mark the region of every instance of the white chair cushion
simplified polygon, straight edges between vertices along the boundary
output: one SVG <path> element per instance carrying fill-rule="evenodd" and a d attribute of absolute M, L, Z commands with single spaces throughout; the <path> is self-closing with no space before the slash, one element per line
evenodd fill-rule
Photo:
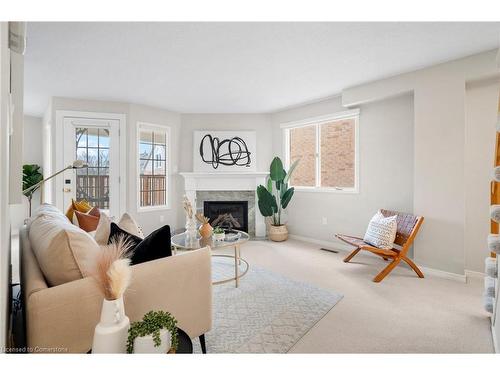
<path fill-rule="evenodd" d="M 395 237 L 396 239 L 397 227 L 397 216 L 384 217 L 382 213 L 379 210 L 373 217 L 370 221 L 366 232 L 363 240 L 367 243 L 378 248 L 385 249 L 389 249 L 393 248 Z"/>

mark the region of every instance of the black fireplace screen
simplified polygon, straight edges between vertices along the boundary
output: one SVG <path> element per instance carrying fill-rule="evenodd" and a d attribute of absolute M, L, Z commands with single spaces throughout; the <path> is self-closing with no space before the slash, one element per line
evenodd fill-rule
<path fill-rule="evenodd" d="M 210 223 L 213 227 L 218 226 L 227 229 L 232 229 L 241 230 L 248 233 L 248 201 L 204 201 L 204 215 L 210 219 Z"/>

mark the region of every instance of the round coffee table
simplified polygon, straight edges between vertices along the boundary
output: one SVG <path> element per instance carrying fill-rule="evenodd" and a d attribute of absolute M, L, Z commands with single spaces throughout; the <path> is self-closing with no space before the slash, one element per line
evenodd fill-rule
<path fill-rule="evenodd" d="M 237 232 L 239 237 L 234 240 L 225 240 L 219 241 L 214 240 L 213 237 L 203 238 L 200 236 L 193 240 L 189 240 L 186 232 L 175 235 L 171 237 L 171 242 L 174 248 L 174 256 L 177 252 L 177 250 L 193 250 L 202 248 L 208 246 L 213 250 L 215 249 L 230 248 L 234 248 L 234 255 L 212 254 L 213 257 L 222 257 L 234 259 L 234 277 L 215 281 L 211 284 L 216 285 L 225 283 L 235 281 L 235 286 L 239 287 L 239 279 L 245 275 L 248 271 L 249 265 L 247 261 L 241 257 L 241 253 L 240 246 L 251 238 L 248 233 L 241 231 L 234 231 Z M 240 272 L 239 267 L 242 263 L 246 266 L 242 273 Z"/>

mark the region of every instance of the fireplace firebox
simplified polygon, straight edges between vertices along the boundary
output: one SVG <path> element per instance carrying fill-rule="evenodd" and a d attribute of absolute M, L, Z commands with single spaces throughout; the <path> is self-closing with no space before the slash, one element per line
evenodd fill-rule
<path fill-rule="evenodd" d="M 204 201 L 204 216 L 208 217 L 210 223 L 213 227 L 218 226 L 227 229 L 232 229 L 241 230 L 248 233 L 248 201 Z"/>

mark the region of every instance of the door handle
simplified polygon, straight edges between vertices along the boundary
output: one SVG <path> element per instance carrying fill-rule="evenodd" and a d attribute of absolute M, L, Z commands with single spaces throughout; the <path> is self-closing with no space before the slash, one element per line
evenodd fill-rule
<path fill-rule="evenodd" d="M 71 192 L 71 188 L 63 188 L 63 192 L 66 193 L 67 193 Z"/>

